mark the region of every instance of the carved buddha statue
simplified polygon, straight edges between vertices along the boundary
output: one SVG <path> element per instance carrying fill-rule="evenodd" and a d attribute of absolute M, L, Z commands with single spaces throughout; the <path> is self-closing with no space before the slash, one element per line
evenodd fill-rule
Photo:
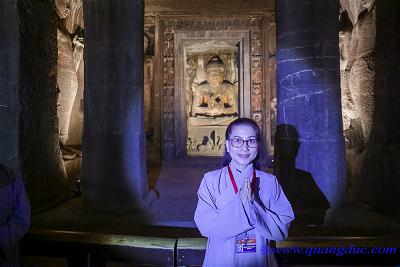
<path fill-rule="evenodd" d="M 199 84 L 195 84 L 192 88 L 193 92 L 193 98 L 191 116 L 195 117 L 199 115 L 212 116 L 230 115 L 237 114 L 238 111 L 237 106 L 237 93 L 234 85 L 228 81 L 224 81 L 224 76 L 225 66 L 221 59 L 215 54 L 206 65 L 205 69 L 207 76 L 207 80 Z"/>

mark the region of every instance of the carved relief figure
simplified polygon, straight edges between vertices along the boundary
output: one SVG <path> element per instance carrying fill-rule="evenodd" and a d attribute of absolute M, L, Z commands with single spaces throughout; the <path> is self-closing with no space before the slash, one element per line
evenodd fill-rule
<path fill-rule="evenodd" d="M 64 146 L 68 139 L 69 129 L 72 110 L 78 90 L 78 72 L 83 62 L 83 30 L 84 26 L 83 21 L 83 5 L 82 0 L 55 0 L 55 2 L 57 13 L 60 19 L 57 29 L 58 48 L 57 79 L 57 83 L 60 91 L 58 107 L 59 125 L 59 132 L 60 144 Z"/>
<path fill-rule="evenodd" d="M 253 57 L 252 66 L 252 83 L 256 84 L 260 84 L 262 81 L 262 67 L 261 57 Z"/>
<path fill-rule="evenodd" d="M 169 33 L 167 33 L 165 34 L 164 55 L 167 57 L 171 57 L 175 54 L 174 53 L 173 34 Z"/>
<path fill-rule="evenodd" d="M 374 96 L 376 89 L 376 68 L 375 64 L 376 60 L 375 44 L 376 38 L 376 6 L 374 0 L 341 0 L 341 13 L 340 20 L 341 30 L 339 35 L 340 53 L 342 109 L 343 127 L 346 144 L 346 158 L 348 178 L 351 192 L 358 198 L 370 203 L 376 201 L 374 193 L 370 194 L 365 192 L 370 192 L 378 180 L 369 173 L 374 173 L 374 169 L 370 163 L 375 159 L 383 155 L 387 156 L 387 151 L 382 152 L 380 146 L 375 146 L 374 140 L 370 142 L 370 135 L 373 124 L 373 119 L 379 112 L 375 110 L 376 96 Z M 385 184 L 384 177 L 379 177 L 379 182 Z"/>
<path fill-rule="evenodd" d="M 275 145 L 275 137 L 276 127 L 277 109 L 277 98 L 275 97 L 273 97 L 271 101 L 270 108 L 270 123 L 271 141 L 272 145 Z"/>
<path fill-rule="evenodd" d="M 192 86 L 194 80 L 195 80 L 197 72 L 196 71 L 198 63 L 199 56 L 197 55 L 188 55 L 186 61 L 186 62 L 185 85 L 188 90 L 187 89 L 186 100 L 186 104 L 187 108 L 186 109 L 186 113 L 187 117 L 191 117 L 191 109 L 193 97 Z"/>
<path fill-rule="evenodd" d="M 151 128 L 152 120 L 152 102 L 153 80 L 153 61 L 152 54 L 148 52 L 149 46 L 150 38 L 146 33 L 144 36 L 144 54 L 145 52 L 144 61 L 144 126 L 147 137 L 152 134 L 152 126 Z"/>
<path fill-rule="evenodd" d="M 208 137 L 208 135 L 203 136 L 203 139 L 200 141 L 190 137 L 187 140 L 187 149 L 190 151 L 198 152 L 211 151 L 220 151 L 223 145 L 223 139 L 215 130 L 211 130 L 211 132 Z"/>
<path fill-rule="evenodd" d="M 343 118 L 345 134 L 348 144 L 354 141 L 349 133 L 355 129 L 362 134 L 357 134 L 361 143 L 368 143 L 371 129 L 374 110 L 374 95 L 373 88 L 374 84 L 375 62 L 374 58 L 375 40 L 376 31 L 375 26 L 376 14 L 374 0 L 341 0 L 343 18 L 347 17 L 349 21 L 344 29 L 341 29 L 340 36 L 341 72 L 342 78 L 341 80 L 342 94 Z"/>
<path fill-rule="evenodd" d="M 260 33 L 256 32 L 255 31 L 252 35 L 252 48 L 251 46 L 252 55 L 256 56 L 257 55 L 261 55 L 261 42 Z"/>
<path fill-rule="evenodd" d="M 233 84 L 224 80 L 225 65 L 218 56 L 214 55 L 206 65 L 205 67 L 207 78 L 207 80 L 199 84 L 193 84 L 192 87 L 193 102 L 192 103 L 191 116 L 195 117 L 199 115 L 211 116 L 230 115 L 238 113 L 237 100 L 237 93 Z"/>

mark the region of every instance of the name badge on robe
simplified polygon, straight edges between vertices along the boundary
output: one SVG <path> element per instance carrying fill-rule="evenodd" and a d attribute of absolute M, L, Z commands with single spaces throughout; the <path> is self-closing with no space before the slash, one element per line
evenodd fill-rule
<path fill-rule="evenodd" d="M 255 235 L 248 235 L 246 234 L 245 236 L 241 236 L 236 238 L 236 243 L 235 241 L 236 247 L 236 253 L 251 253 L 256 252 L 256 239 Z"/>

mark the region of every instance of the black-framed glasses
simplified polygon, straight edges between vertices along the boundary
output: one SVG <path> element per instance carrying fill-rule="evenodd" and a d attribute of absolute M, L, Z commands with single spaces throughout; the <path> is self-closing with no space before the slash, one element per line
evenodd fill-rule
<path fill-rule="evenodd" d="M 255 138 L 251 138 L 246 140 L 239 138 L 233 137 L 235 138 L 230 139 L 231 145 L 236 148 L 238 148 L 242 147 L 244 143 L 250 148 L 254 148 L 258 147 L 258 140 Z"/>

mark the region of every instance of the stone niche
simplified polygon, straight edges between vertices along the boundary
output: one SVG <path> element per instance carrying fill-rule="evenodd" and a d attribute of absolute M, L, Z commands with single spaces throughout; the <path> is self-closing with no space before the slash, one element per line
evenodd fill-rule
<path fill-rule="evenodd" d="M 248 46 L 248 42 L 244 42 L 248 34 L 244 33 L 217 33 L 210 34 L 204 33 L 177 33 L 178 58 L 184 58 L 180 68 L 184 70 L 178 72 L 177 77 L 179 81 L 185 81 L 180 85 L 187 100 L 184 104 L 186 133 L 186 150 L 188 155 L 209 156 L 219 156 L 223 154 L 225 140 L 224 135 L 227 125 L 239 116 L 239 112 L 244 113 L 244 107 L 249 107 L 249 98 L 244 92 L 242 82 L 239 86 L 239 71 L 244 81 L 249 79 L 249 73 L 244 73 L 244 67 L 248 61 L 248 56 L 241 56 L 240 46 Z M 239 99 L 243 99 L 246 104 L 242 106 L 239 105 Z"/>
<path fill-rule="evenodd" d="M 161 74 L 161 80 L 155 82 L 155 90 L 154 97 L 158 95 L 157 87 L 159 86 L 161 102 L 160 119 L 162 131 L 161 141 L 164 158 L 171 158 L 183 156 L 217 156 L 222 155 L 224 148 L 226 127 L 230 122 L 239 117 L 248 117 L 254 119 L 261 128 L 265 141 L 265 149 L 271 152 L 271 127 L 270 123 L 271 109 L 271 102 L 275 94 L 272 80 L 275 74 L 275 68 L 266 68 L 273 60 L 275 52 L 271 53 L 270 48 L 275 46 L 268 44 L 275 42 L 274 29 L 274 13 L 268 13 L 246 17 L 210 17 L 200 16 L 196 17 L 178 16 L 160 16 L 158 24 L 159 33 L 160 65 L 158 70 Z"/>

